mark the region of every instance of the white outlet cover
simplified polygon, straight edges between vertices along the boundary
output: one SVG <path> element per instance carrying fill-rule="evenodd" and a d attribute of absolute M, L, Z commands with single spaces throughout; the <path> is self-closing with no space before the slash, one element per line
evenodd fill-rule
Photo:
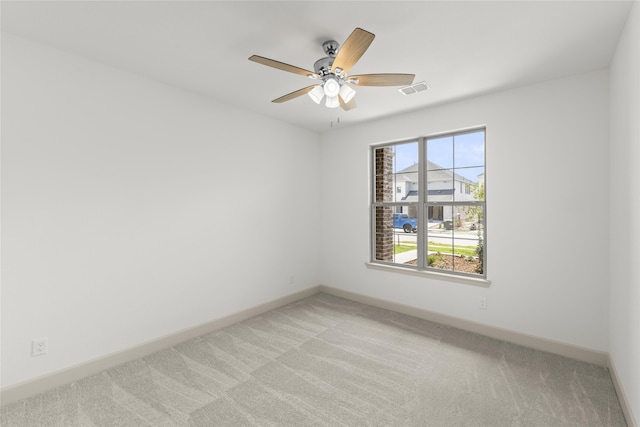
<path fill-rule="evenodd" d="M 36 339 L 32 341 L 32 354 L 31 352 L 32 357 L 40 356 L 43 355 L 47 354 L 48 350 L 48 341 L 45 337 L 44 339 Z"/>

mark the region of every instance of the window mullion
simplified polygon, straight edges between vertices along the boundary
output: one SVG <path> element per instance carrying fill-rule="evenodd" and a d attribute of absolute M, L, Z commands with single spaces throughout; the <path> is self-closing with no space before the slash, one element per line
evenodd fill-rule
<path fill-rule="evenodd" d="M 421 137 L 418 140 L 418 156 L 419 160 L 418 171 L 418 215 L 417 222 L 418 226 L 417 241 L 417 269 L 424 270 L 426 266 L 425 258 L 425 246 L 428 223 L 426 219 L 426 212 L 427 210 L 425 202 L 426 188 L 426 153 L 425 138 Z"/>

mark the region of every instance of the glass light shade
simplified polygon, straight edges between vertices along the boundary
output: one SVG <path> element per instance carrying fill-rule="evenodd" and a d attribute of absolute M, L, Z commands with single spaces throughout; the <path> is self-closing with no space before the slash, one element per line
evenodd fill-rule
<path fill-rule="evenodd" d="M 324 96 L 324 90 L 322 86 L 318 85 L 308 92 L 308 94 L 313 101 L 318 104 L 322 101 L 322 99 Z"/>
<path fill-rule="evenodd" d="M 324 94 L 328 97 L 335 97 L 339 94 L 340 90 L 340 85 L 336 79 L 334 78 L 328 78 L 325 82 L 323 86 L 324 90 Z"/>
<path fill-rule="evenodd" d="M 339 101 L 338 96 L 327 96 L 325 105 L 329 108 L 335 108 L 339 106 L 340 105 Z"/>
<path fill-rule="evenodd" d="M 344 102 L 347 103 L 353 98 L 356 92 L 354 89 L 349 86 L 345 84 L 343 84 L 340 89 L 339 93 Z"/>

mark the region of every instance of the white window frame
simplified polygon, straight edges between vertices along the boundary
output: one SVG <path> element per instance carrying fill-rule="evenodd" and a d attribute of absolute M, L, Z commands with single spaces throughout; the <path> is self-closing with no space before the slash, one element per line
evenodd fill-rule
<path fill-rule="evenodd" d="M 485 126 L 471 128 L 435 134 L 414 138 L 370 145 L 371 164 L 370 201 L 370 261 L 366 263 L 369 268 L 422 276 L 487 287 L 491 282 L 487 279 L 487 237 L 486 148 L 486 137 L 487 131 Z M 427 140 L 447 137 L 451 137 L 484 131 L 484 192 L 484 201 L 456 201 L 444 202 L 431 202 L 427 200 L 427 149 Z M 442 206 L 457 206 L 477 205 L 483 208 L 483 216 L 481 225 L 483 244 L 483 274 L 475 274 L 434 268 L 427 265 L 427 259 L 425 253 L 427 238 L 427 215 L 429 207 Z M 384 147 L 418 141 L 418 177 L 418 202 L 403 201 L 397 202 L 377 202 L 375 193 L 376 189 L 375 150 Z M 417 223 L 418 228 L 417 237 L 417 266 L 379 260 L 376 259 L 376 207 L 382 206 L 392 207 L 405 206 L 415 206 L 418 212 Z"/>

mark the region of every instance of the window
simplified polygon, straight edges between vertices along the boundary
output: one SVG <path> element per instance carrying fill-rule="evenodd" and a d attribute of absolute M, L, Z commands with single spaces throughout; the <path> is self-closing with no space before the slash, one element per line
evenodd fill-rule
<path fill-rule="evenodd" d="M 458 276 L 486 278 L 486 251 L 485 154 L 485 128 L 379 145 L 372 147 L 373 170 L 371 215 L 372 221 L 371 262 L 377 264 L 387 264 L 412 270 L 437 272 Z M 400 187 L 405 189 L 404 194 L 399 194 L 393 190 Z"/>

